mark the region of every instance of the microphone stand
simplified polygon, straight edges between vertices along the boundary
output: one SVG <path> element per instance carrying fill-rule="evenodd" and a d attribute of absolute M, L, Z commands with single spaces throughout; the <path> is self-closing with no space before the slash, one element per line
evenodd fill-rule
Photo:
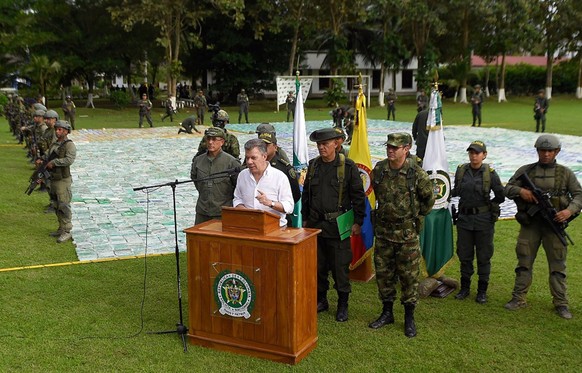
<path fill-rule="evenodd" d="M 183 312 L 182 299 L 181 280 L 179 254 L 177 226 L 176 201 L 176 186 L 181 184 L 209 180 L 226 177 L 229 177 L 239 172 L 239 169 L 232 169 L 212 174 L 207 177 L 201 178 L 195 180 L 175 181 L 162 184 L 133 188 L 134 191 L 138 191 L 150 189 L 156 189 L 167 186 L 172 187 L 173 213 L 175 251 L 176 268 L 177 280 L 177 289 L 179 313 L 179 321 L 176 325 L 176 330 L 170 330 L 154 332 L 148 332 L 148 334 L 164 334 L 177 333 L 181 338 L 183 345 L 184 352 L 187 352 L 186 336 L 188 329 L 183 322 Z"/>

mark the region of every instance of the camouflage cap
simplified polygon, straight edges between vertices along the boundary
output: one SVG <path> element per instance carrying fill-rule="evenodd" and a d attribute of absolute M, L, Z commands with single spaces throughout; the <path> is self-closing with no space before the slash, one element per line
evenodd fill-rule
<path fill-rule="evenodd" d="M 472 142 L 466 150 L 466 151 L 473 150 L 479 153 L 487 151 L 485 143 L 479 140 L 476 140 Z"/>
<path fill-rule="evenodd" d="M 330 139 L 341 138 L 345 135 L 344 134 L 342 130 L 338 128 L 324 128 L 312 132 L 309 138 L 311 141 L 318 142 L 330 140 Z"/>
<path fill-rule="evenodd" d="M 269 123 L 265 122 L 260 124 L 259 124 L 256 129 L 256 133 L 259 134 L 267 132 L 271 133 L 276 134 L 276 130 L 274 126 Z"/>
<path fill-rule="evenodd" d="M 205 137 L 219 137 L 223 139 L 227 138 L 223 129 L 218 127 L 210 127 L 212 128 L 208 128 L 205 132 Z"/>
<path fill-rule="evenodd" d="M 268 132 L 263 132 L 258 135 L 258 138 L 263 140 L 265 143 L 270 144 L 277 144 L 276 134 Z"/>
<path fill-rule="evenodd" d="M 53 110 L 49 110 L 45 112 L 44 117 L 45 118 L 54 118 L 58 120 L 59 118 L 59 116 L 57 112 Z"/>
<path fill-rule="evenodd" d="M 411 145 L 412 143 L 412 138 L 410 134 L 403 132 L 399 132 L 401 133 L 392 133 L 387 135 L 387 141 L 382 145 L 389 146 L 387 145 L 392 146 L 398 147 L 402 146 Z"/>
<path fill-rule="evenodd" d="M 70 123 L 64 120 L 58 120 L 55 124 L 55 128 L 63 128 L 67 130 L 70 133 L 72 129 Z"/>
<path fill-rule="evenodd" d="M 219 110 L 216 115 L 216 120 L 228 122 L 226 121 L 229 121 L 229 117 L 228 113 L 224 110 Z"/>
<path fill-rule="evenodd" d="M 44 116 L 46 112 L 46 110 L 36 109 L 33 116 L 38 117 L 44 117 Z"/>
<path fill-rule="evenodd" d="M 534 145 L 536 149 L 541 150 L 550 150 L 561 149 L 561 145 L 560 141 L 555 135 L 545 134 L 540 136 L 539 136 Z"/>

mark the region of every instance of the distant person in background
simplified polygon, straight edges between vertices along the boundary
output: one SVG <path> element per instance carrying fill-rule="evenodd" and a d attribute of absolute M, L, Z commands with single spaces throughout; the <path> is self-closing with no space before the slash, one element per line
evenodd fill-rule
<path fill-rule="evenodd" d="M 64 113 L 65 121 L 69 122 L 70 125 L 73 130 L 75 129 L 75 125 L 76 107 L 73 101 L 72 100 L 70 95 L 67 95 L 65 101 L 64 103 L 63 101 L 62 109 Z"/>
<path fill-rule="evenodd" d="M 416 116 L 413 123 L 412 128 L 412 137 L 414 138 L 416 145 L 416 156 L 424 160 L 429 131 L 427 127 L 428 114 L 428 110 L 426 109 L 419 112 Z"/>
<path fill-rule="evenodd" d="M 417 112 L 422 112 L 420 111 L 424 110 L 428 109 L 428 98 L 426 95 L 426 91 L 425 93 L 424 89 L 420 91 L 418 96 L 417 97 Z"/>
<path fill-rule="evenodd" d="M 173 121 L 173 116 L 175 113 L 174 103 L 172 99 L 174 97 L 170 94 L 165 102 L 165 110 L 166 112 L 164 116 L 162 116 L 162 122 L 169 116 L 172 123 Z"/>
<path fill-rule="evenodd" d="M 478 120 L 478 127 L 480 127 L 482 122 L 482 118 L 481 111 L 484 95 L 479 84 L 475 85 L 473 94 L 471 98 L 472 110 L 473 119 L 472 123 L 473 128 Z"/>
<path fill-rule="evenodd" d="M 296 100 L 293 91 L 289 91 L 288 95 L 286 99 L 287 109 L 287 117 L 286 121 L 289 122 L 290 117 L 294 119 L 294 114 L 296 106 Z"/>
<path fill-rule="evenodd" d="M 205 113 L 208 107 L 207 101 L 203 91 L 201 88 L 200 90 L 198 90 L 197 94 L 193 99 L 196 110 L 196 114 L 198 119 L 198 124 L 203 125 L 204 125 L 204 123 Z"/>
<path fill-rule="evenodd" d="M 149 100 L 147 94 L 143 93 L 141 97 L 143 97 L 138 101 L 139 113 L 139 128 L 143 128 L 143 118 L 145 117 L 151 127 L 153 127 L 153 123 L 151 117 L 152 102 Z"/>
<path fill-rule="evenodd" d="M 395 93 L 392 89 L 388 89 L 388 94 L 386 98 L 387 116 L 387 120 L 390 120 L 390 116 L 392 115 L 392 120 L 396 121 L 395 120 L 395 113 L 396 109 L 395 104 L 397 97 Z"/>
<path fill-rule="evenodd" d="M 240 92 L 237 96 L 237 103 L 239 106 L 239 112 L 238 123 L 240 123 L 243 114 L 243 112 L 245 116 L 245 120 L 248 125 L 249 121 L 248 119 L 249 105 L 249 99 L 243 88 Z"/>
<path fill-rule="evenodd" d="M 536 132 L 540 132 L 540 122 L 541 124 L 541 133 L 545 132 L 546 120 L 546 114 L 549 107 L 549 102 L 545 95 L 545 89 L 540 89 L 534 103 L 534 118 L 536 121 Z"/>

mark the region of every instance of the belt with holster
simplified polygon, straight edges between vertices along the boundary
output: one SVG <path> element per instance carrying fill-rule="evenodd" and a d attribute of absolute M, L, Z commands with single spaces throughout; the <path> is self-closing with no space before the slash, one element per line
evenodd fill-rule
<path fill-rule="evenodd" d="M 330 222 L 335 221 L 339 216 L 343 214 L 343 212 L 341 211 L 332 212 L 324 213 L 319 213 L 311 208 L 310 213 L 310 218 L 314 218 L 318 220 L 324 220 Z"/>
<path fill-rule="evenodd" d="M 459 209 L 459 213 L 463 215 L 474 215 L 484 213 L 492 211 L 491 210 L 490 206 L 479 206 L 481 207 L 477 207 L 465 208 L 463 207 Z"/>

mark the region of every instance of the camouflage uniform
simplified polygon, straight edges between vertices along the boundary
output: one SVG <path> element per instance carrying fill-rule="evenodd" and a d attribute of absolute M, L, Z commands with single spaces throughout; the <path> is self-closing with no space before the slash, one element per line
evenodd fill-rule
<path fill-rule="evenodd" d="M 151 113 L 152 103 L 146 96 L 146 99 L 142 99 L 138 101 L 139 113 L 139 127 L 141 128 L 143 125 L 143 118 L 145 117 L 151 128 L 152 126 L 153 128 L 153 123 L 151 117 Z"/>
<path fill-rule="evenodd" d="M 387 114 L 387 120 L 390 120 L 390 116 L 392 115 L 392 120 L 396 121 L 395 120 L 395 113 L 396 109 L 395 106 L 395 102 L 397 98 L 396 94 L 391 90 L 390 90 L 386 98 Z"/>
<path fill-rule="evenodd" d="M 65 103 L 64 101 L 62 107 L 66 121 L 68 121 L 73 129 L 75 129 L 75 125 L 76 107 L 70 96 L 67 96 Z"/>
<path fill-rule="evenodd" d="M 240 123 L 243 114 L 243 112 L 245 116 L 245 120 L 248 125 L 249 121 L 248 119 L 249 103 L 249 99 L 247 94 L 246 94 L 244 88 L 237 96 L 237 103 L 239 106 L 239 112 L 238 123 Z"/>
<path fill-rule="evenodd" d="M 471 98 L 472 110 L 472 114 L 473 118 L 472 125 L 474 127 L 477 122 L 480 128 L 482 121 L 481 109 L 484 97 L 483 93 L 480 85 L 476 85 L 475 90 Z"/>
<path fill-rule="evenodd" d="M 195 224 L 199 224 L 212 219 L 220 219 L 222 206 L 232 207 L 233 195 L 236 184 L 236 176 L 233 178 L 225 174 L 224 177 L 208 180 L 195 181 L 199 179 L 205 178 L 213 174 L 240 166 L 240 162 L 229 154 L 221 150 L 216 157 L 211 157 L 206 153 L 195 156 L 192 161 L 191 172 L 190 176 L 194 183 L 199 194 L 196 206 L 196 217 Z M 217 128 L 212 128 L 207 130 L 207 136 L 221 137 L 224 138 L 224 130 Z"/>
<path fill-rule="evenodd" d="M 197 95 L 194 97 L 193 101 L 196 109 L 196 113 L 198 122 L 198 124 L 203 125 L 204 125 L 204 119 L 206 110 L 208 106 L 206 98 L 203 93 L 202 91 L 199 91 Z"/>
<path fill-rule="evenodd" d="M 508 182 L 505 189 L 506 197 L 515 200 L 518 210 L 516 217 L 521 225 L 517 241 L 516 251 L 518 262 L 515 271 L 516 275 L 512 301 L 505 306 L 509 309 L 517 309 L 526 305 L 525 299 L 532 282 L 533 266 L 540 244 L 544 247 L 549 267 L 549 285 L 555 307 L 568 307 L 568 301 L 566 290 L 566 267 L 567 247 L 562 244 L 556 235 L 541 217 L 539 213 L 532 216 L 527 215 L 527 211 L 531 206 L 520 198 L 520 192 L 523 183 L 517 178 L 525 172 L 536 187 L 550 194 L 552 203 L 558 212 L 566 208 L 573 214 L 579 213 L 582 208 L 582 188 L 575 175 L 570 169 L 555 162 L 550 164 L 543 164 L 538 162 L 520 167 Z M 538 149 L 546 149 L 544 143 L 539 144 L 540 139 L 548 138 L 555 139 L 558 145 L 552 148 L 560 148 L 559 141 L 554 135 L 542 135 L 535 144 Z M 515 307 L 510 306 L 513 301 Z"/>
<path fill-rule="evenodd" d="M 422 227 L 423 218 L 430 212 L 434 203 L 433 184 L 426 172 L 408 157 L 400 170 L 391 170 L 387 159 L 377 163 L 372 173 L 374 190 L 377 203 L 375 229 L 376 242 L 375 247 L 375 259 L 376 275 L 380 299 L 384 302 L 393 302 L 396 296 L 396 285 L 399 278 L 402 287 L 401 304 L 416 304 L 418 297 L 418 289 L 420 270 L 421 253 L 419 243 L 419 233 Z"/>

